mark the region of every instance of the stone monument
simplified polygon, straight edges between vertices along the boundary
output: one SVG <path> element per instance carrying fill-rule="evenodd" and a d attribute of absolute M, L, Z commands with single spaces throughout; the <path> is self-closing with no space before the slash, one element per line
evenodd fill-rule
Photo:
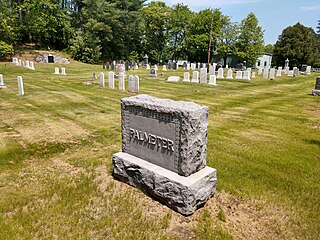
<path fill-rule="evenodd" d="M 215 193 L 217 180 L 216 175 L 216 170 L 206 166 L 207 137 L 208 131 L 208 108 L 191 102 L 182 102 L 165 99 L 160 99 L 152 97 L 148 95 L 139 95 L 121 99 L 122 115 L 122 152 L 114 154 L 112 159 L 113 165 L 113 176 L 133 186 L 138 187 L 143 191 L 178 212 L 184 215 L 189 215 L 193 214 L 195 210 L 204 205 L 209 198 Z"/>
<path fill-rule="evenodd" d="M 312 95 L 316 96 L 320 96 L 320 77 L 319 75 L 316 79 L 316 82 L 315 89 L 312 90 Z"/>

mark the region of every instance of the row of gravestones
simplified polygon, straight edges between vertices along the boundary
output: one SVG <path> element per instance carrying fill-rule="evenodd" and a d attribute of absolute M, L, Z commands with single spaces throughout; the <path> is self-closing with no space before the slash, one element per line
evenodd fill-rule
<path fill-rule="evenodd" d="M 138 76 L 136 74 L 135 76 L 131 75 L 128 78 L 128 91 L 134 93 L 139 93 L 140 85 L 140 81 Z M 120 72 L 118 76 L 119 86 L 119 90 L 121 91 L 125 91 L 126 87 L 125 86 L 125 76 L 124 72 Z M 109 72 L 108 75 L 108 88 L 111 89 L 115 89 L 115 73 L 113 72 Z M 101 72 L 99 78 L 100 76 L 100 86 L 101 88 L 105 88 L 105 76 L 103 72 Z"/>
<path fill-rule="evenodd" d="M 13 59 L 12 57 L 12 64 L 17 66 L 21 66 L 26 68 L 28 69 L 35 70 L 34 63 L 33 61 L 27 61 L 29 60 L 23 61 L 20 59 L 14 57 Z"/>
<path fill-rule="evenodd" d="M 278 67 L 278 69 L 274 68 L 268 69 L 270 68 L 263 68 L 265 69 L 259 68 L 258 71 L 258 75 L 261 75 L 263 71 L 263 78 L 266 79 L 274 80 L 276 76 L 277 77 L 281 77 L 283 75 L 287 75 L 288 77 L 292 77 L 299 76 L 300 74 L 299 68 L 295 67 L 294 66 L 293 70 L 290 70 L 289 67 L 285 67 L 284 70 L 282 67 Z M 306 75 L 310 75 L 311 73 L 311 66 L 308 66 L 305 72 Z"/>
<path fill-rule="evenodd" d="M 193 71 L 192 75 L 192 79 L 190 81 L 190 74 L 189 72 L 185 72 L 183 82 L 189 82 L 205 84 L 207 83 L 207 78 L 208 74 L 207 72 L 207 68 L 202 68 L 200 69 L 200 73 L 199 75 L 199 71 Z M 241 71 L 236 71 L 236 75 L 234 79 L 233 75 L 233 71 L 232 69 L 228 69 L 226 79 L 233 79 L 250 81 L 251 77 L 255 78 L 255 72 L 251 72 L 251 70 Z M 217 76 L 216 77 L 215 73 L 211 74 L 209 72 L 209 85 L 217 85 L 216 83 L 216 79 L 224 79 L 224 70 L 223 68 L 219 68 L 217 72 Z M 170 76 L 168 79 L 169 82 L 176 82 L 180 81 L 180 77 L 174 76 Z M 200 74 L 200 78 L 199 80 L 199 76 Z"/>
<path fill-rule="evenodd" d="M 18 87 L 19 95 L 24 95 L 24 91 L 23 78 L 20 76 L 18 76 L 17 79 L 18 83 Z M 2 74 L 0 74 L 0 89 L 7 88 L 7 87 L 4 82 L 4 78 Z"/>
<path fill-rule="evenodd" d="M 66 69 L 65 68 L 61 68 L 61 75 L 68 75 L 66 73 Z M 59 69 L 58 67 L 55 67 L 55 72 L 54 73 L 55 75 L 59 75 L 60 74 Z"/>

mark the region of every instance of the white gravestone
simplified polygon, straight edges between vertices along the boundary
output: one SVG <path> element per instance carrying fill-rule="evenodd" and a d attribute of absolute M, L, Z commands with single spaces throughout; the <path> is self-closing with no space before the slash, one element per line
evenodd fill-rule
<path fill-rule="evenodd" d="M 284 70 L 286 75 L 290 74 L 289 73 L 290 68 L 289 67 L 285 67 L 285 69 Z"/>
<path fill-rule="evenodd" d="M 34 63 L 33 61 L 30 61 L 30 68 L 31 70 L 35 70 Z"/>
<path fill-rule="evenodd" d="M 18 85 L 19 95 L 24 95 L 24 91 L 23 80 L 21 76 L 19 76 L 17 77 Z"/>
<path fill-rule="evenodd" d="M 137 63 L 135 66 L 135 70 L 139 70 L 139 67 Z"/>
<path fill-rule="evenodd" d="M 264 79 L 268 79 L 269 73 L 269 69 L 268 68 L 264 68 L 263 77 Z"/>
<path fill-rule="evenodd" d="M 146 70 L 150 70 L 150 65 L 148 63 L 146 66 Z"/>
<path fill-rule="evenodd" d="M 193 71 L 192 78 L 191 82 L 195 83 L 199 83 L 199 72 L 197 71 Z"/>
<path fill-rule="evenodd" d="M 63 75 L 67 75 L 66 72 L 65 68 L 61 68 L 61 74 Z"/>
<path fill-rule="evenodd" d="M 4 83 L 4 79 L 2 74 L 0 74 L 0 90 L 2 88 L 6 88 L 5 84 Z"/>
<path fill-rule="evenodd" d="M 114 80 L 114 72 L 109 72 L 108 75 L 108 85 L 109 89 L 114 89 L 115 88 L 114 85 L 115 87 Z"/>
<path fill-rule="evenodd" d="M 294 76 L 298 76 L 299 74 L 299 69 L 296 67 L 294 67 L 293 70 L 293 74 Z"/>
<path fill-rule="evenodd" d="M 193 70 L 193 72 L 196 68 L 196 64 L 195 63 L 191 63 L 191 70 Z"/>
<path fill-rule="evenodd" d="M 167 71 L 167 69 L 166 65 L 163 65 L 162 67 L 162 71 Z"/>
<path fill-rule="evenodd" d="M 180 81 L 180 77 L 178 76 L 169 76 L 167 81 L 172 82 L 179 82 Z"/>
<path fill-rule="evenodd" d="M 212 64 L 214 73 L 215 73 L 217 64 L 215 63 Z"/>
<path fill-rule="evenodd" d="M 184 82 L 190 82 L 190 73 L 189 72 L 185 72 L 184 75 L 183 83 Z"/>
<path fill-rule="evenodd" d="M 207 68 L 201 68 L 200 71 L 200 83 L 202 84 L 206 84 L 207 82 Z"/>
<path fill-rule="evenodd" d="M 306 74 L 309 75 L 311 74 L 311 66 L 307 66 L 306 70 Z"/>
<path fill-rule="evenodd" d="M 287 77 L 288 76 L 289 77 L 293 77 L 294 75 L 294 74 L 293 70 L 289 70 L 288 73 Z"/>
<path fill-rule="evenodd" d="M 245 72 L 244 70 L 243 80 L 250 81 L 250 77 L 251 73 L 250 75 L 251 72 L 247 70 Z"/>
<path fill-rule="evenodd" d="M 30 67 L 30 63 L 27 59 L 26 64 L 26 66 L 25 67 L 29 69 Z"/>
<path fill-rule="evenodd" d="M 275 78 L 275 74 L 276 70 L 275 68 L 271 68 L 270 71 L 270 75 L 269 79 L 272 80 L 276 79 Z"/>
<path fill-rule="evenodd" d="M 140 80 L 138 76 L 136 74 L 133 79 L 134 79 L 135 87 L 134 85 L 135 88 L 134 89 L 136 93 L 139 93 L 140 87 Z"/>
<path fill-rule="evenodd" d="M 215 69 L 211 64 L 209 67 L 209 75 L 215 75 Z"/>
<path fill-rule="evenodd" d="M 23 61 L 22 64 L 23 67 L 27 66 L 25 65 L 25 61 Z"/>
<path fill-rule="evenodd" d="M 261 75 L 262 74 L 262 70 L 264 69 L 260 68 L 258 70 L 258 75 Z"/>
<path fill-rule="evenodd" d="M 55 73 L 54 74 L 58 75 L 59 73 L 59 68 L 57 67 L 55 67 Z"/>
<path fill-rule="evenodd" d="M 282 75 L 282 67 L 278 67 L 276 74 L 277 77 L 281 77 Z"/>
<path fill-rule="evenodd" d="M 224 77 L 224 70 L 222 67 L 218 69 L 217 79 L 223 79 Z"/>
<path fill-rule="evenodd" d="M 133 75 L 129 75 L 128 80 L 128 91 L 131 92 L 135 93 L 135 83 Z"/>
<path fill-rule="evenodd" d="M 229 69 L 228 70 L 226 79 L 233 79 L 233 71 L 231 68 Z"/>
<path fill-rule="evenodd" d="M 101 88 L 105 88 L 105 77 L 103 72 L 100 72 L 100 86 Z"/>
<path fill-rule="evenodd" d="M 212 85 L 214 86 L 217 85 L 216 80 L 216 76 L 214 75 L 210 75 L 209 78 L 209 83 L 207 84 Z"/>
<path fill-rule="evenodd" d="M 243 72 L 241 71 L 236 71 L 236 74 L 235 79 L 242 79 L 243 77 L 242 76 Z"/>
<path fill-rule="evenodd" d="M 12 58 L 12 64 L 17 65 L 19 65 L 18 58 Z"/>
<path fill-rule="evenodd" d="M 251 75 L 252 78 L 255 78 L 256 76 L 256 72 L 252 72 Z"/>
<path fill-rule="evenodd" d="M 120 73 L 119 74 L 119 90 L 124 91 L 125 91 L 125 76 L 123 72 L 122 72 Z"/>
<path fill-rule="evenodd" d="M 158 66 L 156 65 L 154 65 L 154 70 L 157 71 L 158 70 Z"/>
<path fill-rule="evenodd" d="M 187 65 L 186 70 L 189 71 L 190 69 L 190 64 L 188 62 Z"/>
<path fill-rule="evenodd" d="M 22 66 L 22 61 L 23 60 L 19 59 L 19 66 Z"/>

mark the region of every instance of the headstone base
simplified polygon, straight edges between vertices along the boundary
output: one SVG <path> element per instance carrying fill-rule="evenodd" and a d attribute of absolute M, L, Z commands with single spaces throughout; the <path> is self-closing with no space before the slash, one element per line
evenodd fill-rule
<path fill-rule="evenodd" d="M 320 90 L 314 89 L 312 91 L 312 95 L 315 96 L 320 96 Z"/>
<path fill-rule="evenodd" d="M 113 155 L 113 176 L 128 184 L 139 188 L 144 192 L 150 195 L 161 202 L 165 204 L 172 209 L 186 216 L 193 214 L 196 210 L 204 205 L 211 196 L 215 193 L 217 180 L 216 175 L 216 171 L 214 168 L 206 167 L 187 177 L 185 177 L 161 167 L 129 154 L 120 152 Z"/>
<path fill-rule="evenodd" d="M 6 85 L 0 85 L 0 89 L 5 88 L 7 88 Z"/>

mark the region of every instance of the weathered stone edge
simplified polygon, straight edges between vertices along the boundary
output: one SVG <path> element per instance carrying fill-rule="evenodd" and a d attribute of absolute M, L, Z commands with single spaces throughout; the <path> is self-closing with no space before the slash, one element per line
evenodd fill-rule
<path fill-rule="evenodd" d="M 320 96 L 320 90 L 314 89 L 312 91 L 312 95 L 315 96 Z"/>
<path fill-rule="evenodd" d="M 210 197 L 215 193 L 217 180 L 216 175 L 216 170 L 210 167 L 206 167 L 195 173 L 187 177 L 180 176 L 178 174 L 126 153 L 120 152 L 113 155 L 113 176 L 118 179 L 131 185 L 139 188 L 144 192 L 150 195 L 167 206 L 183 215 L 191 215 L 199 208 L 203 206 Z"/>

